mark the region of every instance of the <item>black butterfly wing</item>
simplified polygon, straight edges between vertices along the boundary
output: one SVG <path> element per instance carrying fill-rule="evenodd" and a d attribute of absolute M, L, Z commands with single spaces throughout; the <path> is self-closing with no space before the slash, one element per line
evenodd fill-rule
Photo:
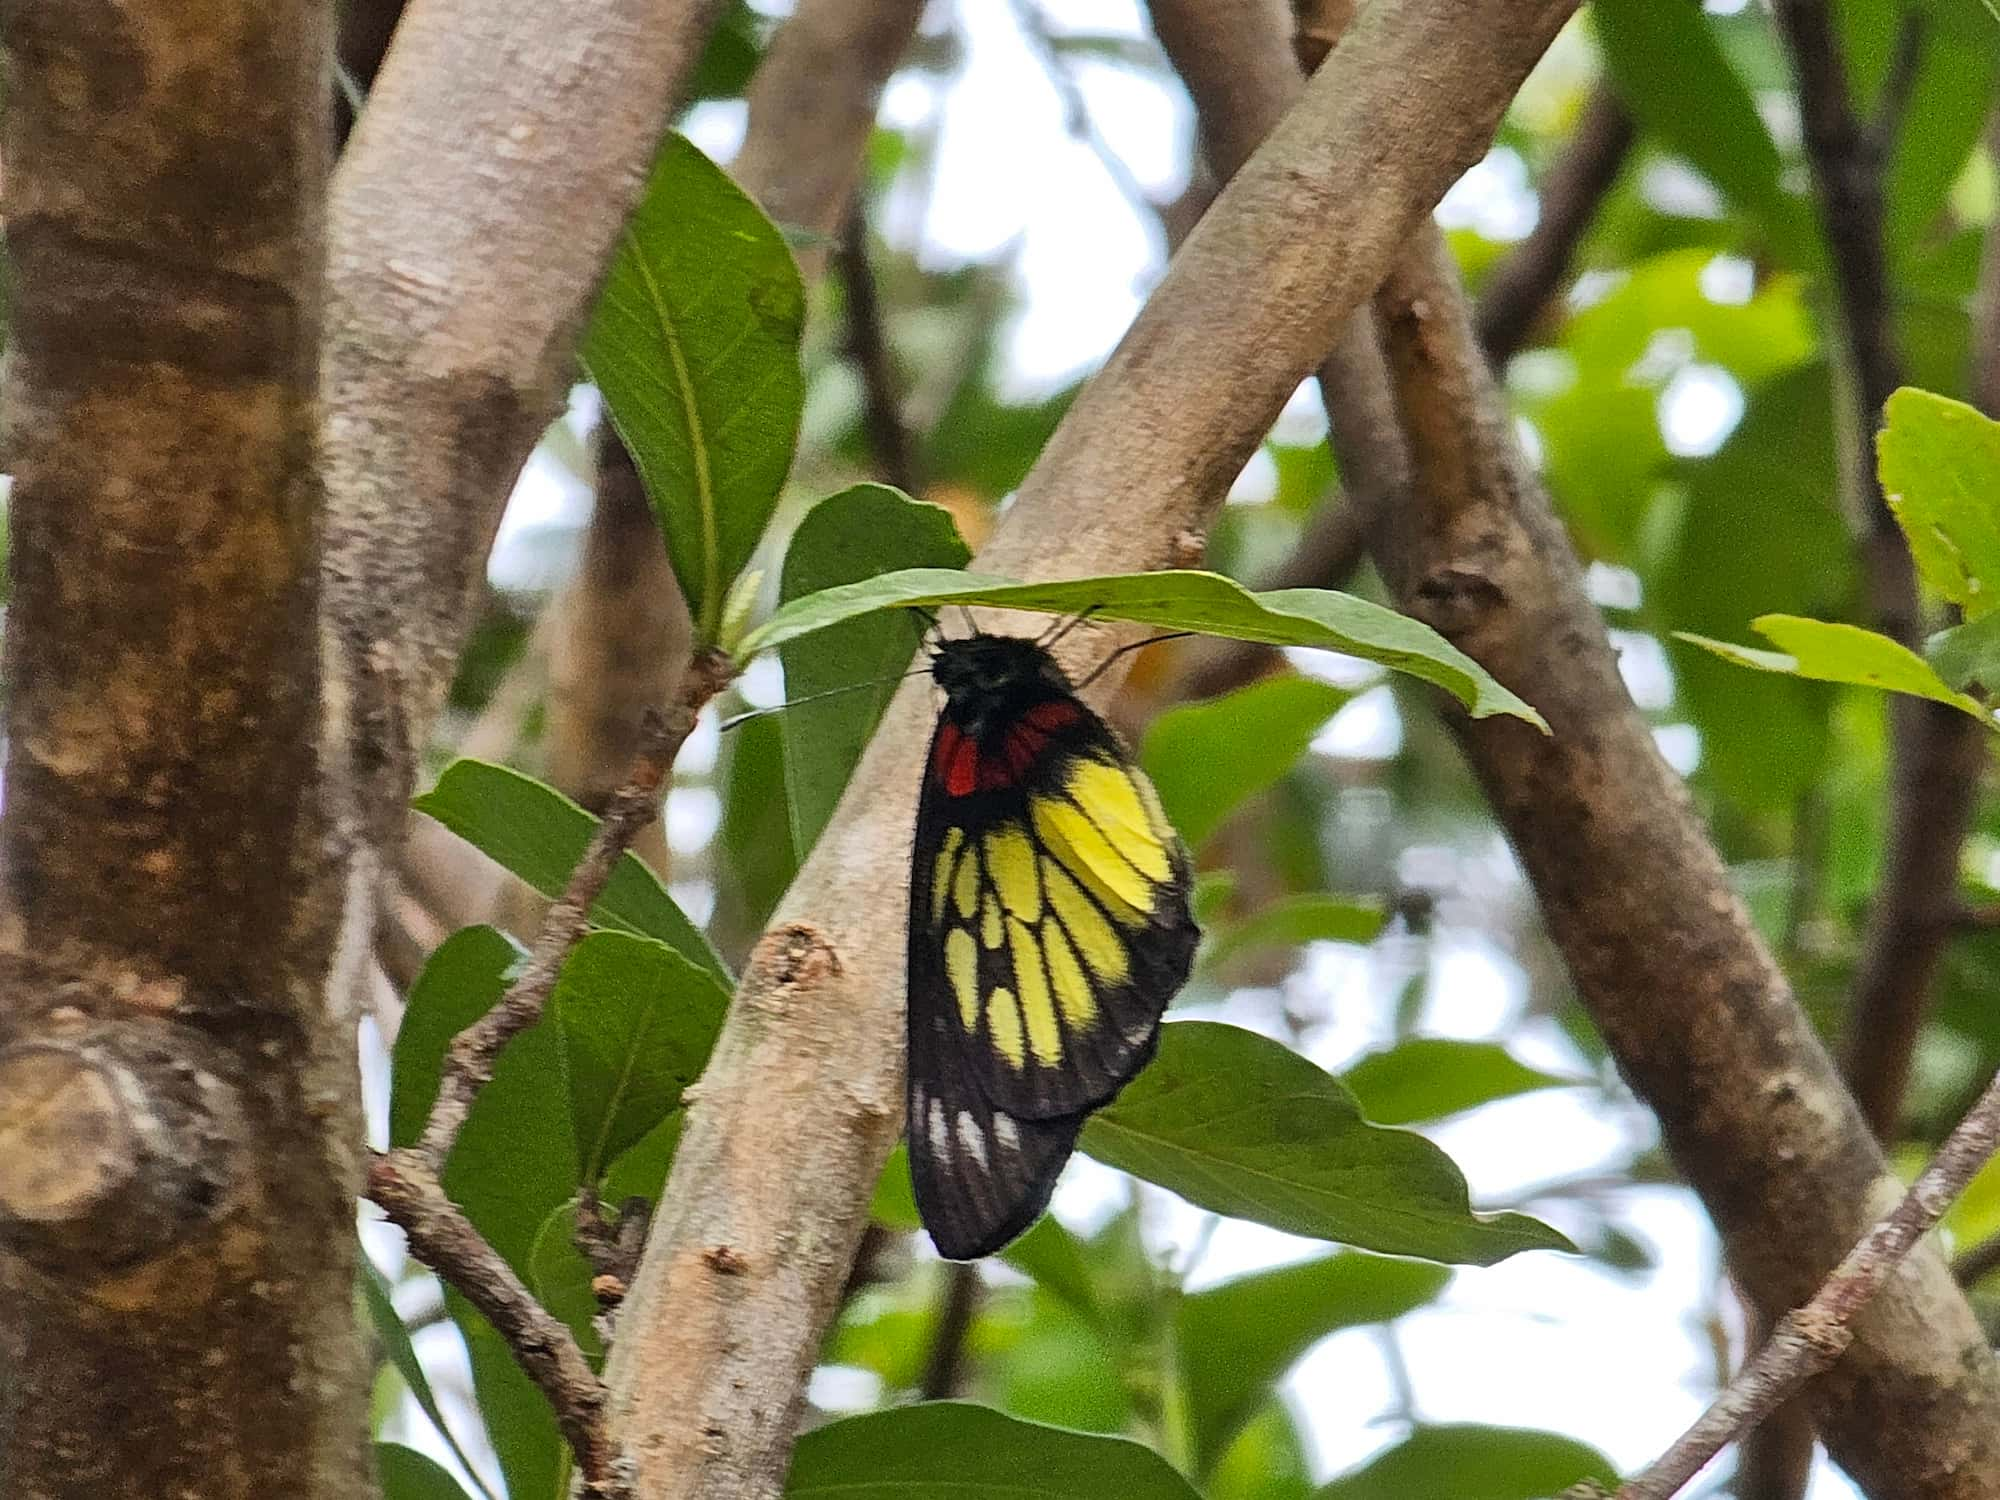
<path fill-rule="evenodd" d="M 1147 782 L 1107 726 L 1079 701 L 1066 695 L 1035 706 L 1009 735 L 971 751 L 983 774 L 947 777 L 957 730 L 941 719 L 929 759 L 914 838 L 908 956 L 909 1142 L 918 1206 L 942 1254 L 964 1258 L 991 1253 L 1040 1214 L 1088 1112 L 1108 1101 L 1151 1058 L 1161 1013 L 1186 978 L 1197 934 L 1188 911 L 1188 863 Z"/>

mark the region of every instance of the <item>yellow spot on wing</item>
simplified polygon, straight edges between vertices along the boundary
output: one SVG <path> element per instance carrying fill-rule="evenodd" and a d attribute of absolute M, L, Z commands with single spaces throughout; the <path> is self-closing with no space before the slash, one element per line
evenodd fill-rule
<path fill-rule="evenodd" d="M 984 846 L 987 871 L 1009 913 L 1031 923 L 1038 919 L 1041 903 L 1035 867 L 1036 855 L 1024 829 L 1017 824 L 1007 822 L 986 835 Z"/>
<path fill-rule="evenodd" d="M 1005 988 L 996 988 L 989 996 L 987 1009 L 990 1032 L 994 1046 L 1017 1072 L 1025 1066 L 1026 1056 L 1023 1044 L 1022 1018 L 1013 993 Z"/>
<path fill-rule="evenodd" d="M 978 860 L 973 850 L 968 849 L 959 866 L 953 896 L 958 915 L 969 922 L 977 908 L 979 878 Z"/>
<path fill-rule="evenodd" d="M 982 921 L 981 940 L 984 946 L 990 949 L 999 947 L 1004 937 L 1004 927 L 1001 908 L 998 900 L 989 889 L 985 896 L 982 908 Z"/>
<path fill-rule="evenodd" d="M 1129 972 L 1129 960 L 1126 946 L 1099 909 L 1066 873 L 1050 861 L 1044 872 L 1050 903 L 1093 973 L 1104 983 L 1115 984 L 1124 980 Z"/>
<path fill-rule="evenodd" d="M 1075 802 L 1084 809 L 1122 855 L 1146 878 L 1158 883 L 1169 879 L 1170 865 L 1166 848 L 1148 815 L 1134 773 L 1103 761 L 1079 760 L 1069 778 L 1068 789 Z"/>
<path fill-rule="evenodd" d="M 977 954 L 971 933 L 963 927 L 954 927 L 948 934 L 945 944 L 946 971 L 957 1002 L 962 1024 L 967 1032 L 976 1032 L 979 1007 L 977 979 Z"/>
<path fill-rule="evenodd" d="M 1038 1062 L 1052 1067 L 1062 1062 L 1063 1050 L 1061 1032 L 1054 1009 L 1044 994 L 1039 1005 L 1026 1004 L 1027 996 L 1023 993 L 1021 1009 L 1025 1020 L 1029 1044 Z"/>
<path fill-rule="evenodd" d="M 931 896 L 931 919 L 934 926 L 942 924 L 946 901 L 950 891 L 954 861 L 962 845 L 964 836 L 962 828 L 954 825 L 948 829 L 934 867 Z"/>
<path fill-rule="evenodd" d="M 1049 978 L 1063 1014 L 1074 1031 L 1090 1027 L 1097 1015 L 1096 997 L 1072 948 L 1059 928 L 1052 924 L 1045 924 L 1042 931 L 1042 945 L 1047 957 Z"/>
<path fill-rule="evenodd" d="M 1018 919 L 1010 919 L 1008 924 L 1010 953 L 1021 1006 L 1027 1014 L 1051 1013 L 1051 997 L 1048 983 L 1044 972 L 1040 946 L 1034 933 Z"/>
<path fill-rule="evenodd" d="M 1036 830 L 1051 853 L 1106 904 L 1107 909 L 1125 926 L 1142 926 L 1153 903 L 1153 885 L 1116 851 L 1096 826 L 1078 807 L 1064 800 L 1037 798 L 1032 808 Z"/>

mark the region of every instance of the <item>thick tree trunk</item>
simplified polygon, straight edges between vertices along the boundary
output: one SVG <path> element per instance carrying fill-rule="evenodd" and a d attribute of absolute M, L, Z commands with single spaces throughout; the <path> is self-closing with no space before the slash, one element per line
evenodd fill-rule
<path fill-rule="evenodd" d="M 319 734 L 318 487 L 313 462 L 330 13 L 313 0 L 186 0 L 158 6 L 18 5 L 6 9 L 5 216 L 13 272 L 6 397 L 13 494 L 0 1012 L 0 1315 L 13 1422 L 0 1470 L 9 1499 L 370 1494 L 363 1359 L 352 1303 L 358 1120 L 349 989 L 329 980 L 341 903 L 336 866 L 326 858 Z"/>

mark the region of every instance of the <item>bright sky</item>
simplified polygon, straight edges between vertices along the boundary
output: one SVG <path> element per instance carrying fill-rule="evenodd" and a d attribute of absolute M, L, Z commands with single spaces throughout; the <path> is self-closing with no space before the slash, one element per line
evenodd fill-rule
<path fill-rule="evenodd" d="M 1104 359 L 1163 270 L 1157 227 L 1135 211 L 1097 151 L 1068 134 L 1063 103 L 1008 4 L 956 0 L 955 21 L 967 45 L 961 69 L 947 81 L 904 75 L 889 86 L 883 112 L 900 126 L 935 120 L 940 152 L 931 192 L 898 191 L 880 228 L 937 267 L 1011 253 L 1025 305 L 1008 337 L 1006 385 L 1020 394 L 1054 390 Z M 1460 1269 L 1441 1303 L 1399 1325 L 1395 1343 L 1423 1419 L 1551 1428 L 1593 1442 L 1629 1469 L 1651 1460 L 1700 1412 L 1713 1390 L 1717 1251 L 1704 1219 L 1681 1190 L 1654 1188 L 1621 1194 L 1617 1221 L 1652 1248 L 1658 1269 L 1634 1278 L 1551 1252 L 1519 1256 L 1493 1269 Z M 1612 1168 L 1652 1140 L 1651 1119 L 1633 1103 L 1605 1109 L 1594 1090 L 1569 1090 L 1496 1105 L 1431 1132 L 1467 1172 L 1476 1204 L 1507 1202 L 1531 1185 Z M 1389 1039 L 1389 1006 L 1401 977 L 1392 943 L 1370 951 L 1324 944 L 1311 951 L 1281 997 L 1265 991 L 1232 1002 L 1229 1019 L 1275 1032 L 1282 1010 L 1323 1018 L 1306 1033 L 1305 1050 L 1333 1070 Z M 1377 1330 L 1337 1334 L 1310 1353 L 1289 1384 L 1323 1479 L 1352 1467 L 1402 1435 L 1394 1362 Z M 1507 1039 L 1526 1062 L 1577 1075 L 1584 1064 L 1549 1020 L 1520 1021 L 1526 985 L 1516 964 L 1470 924 L 1456 927 L 1441 923 L 1421 1030 L 1440 1036 Z M 1103 141 L 1151 196 L 1170 197 L 1185 182 L 1193 118 L 1182 94 L 1114 64 L 1078 64 L 1073 75 Z M 562 463 L 541 454 L 524 475 L 493 559 L 496 582 L 546 581 L 567 564 L 571 532 L 588 511 L 588 494 Z M 1501 151 L 1468 173 L 1440 207 L 1442 221 L 1513 239 L 1531 229 L 1536 208 L 1518 159 Z M 1672 378 L 1661 406 L 1671 452 L 1712 452 L 1742 413 L 1741 391 L 1720 371 L 1690 364 Z M 1192 1274 L 1202 1284 L 1320 1251 L 1323 1247 L 1233 1221 L 1214 1233 Z M 1369 759 L 1393 753 L 1402 733 L 1389 693 L 1366 691 L 1328 724 L 1313 753 Z M 1479 882 L 1481 900 L 1524 900 L 1512 859 L 1497 839 L 1482 860 L 1458 850 L 1407 850 L 1403 870 Z M 1123 1198 L 1110 1171 L 1078 1158 L 1055 1199 L 1059 1218 L 1086 1230 Z M 1132 0 L 1066 0 L 1046 8 L 1070 31 L 1143 36 L 1146 28 Z M 697 849 L 712 835 L 720 811 L 713 792 L 697 785 L 674 792 L 668 826 L 676 848 Z M 1671 691 L 1664 657 L 1650 637 L 1622 639 L 1628 683 L 1643 702 Z M 740 104 L 696 109 L 688 133 L 720 160 L 734 153 L 743 126 Z M 1162 1254 L 1185 1254 L 1201 1216 L 1159 1193 L 1153 1221 Z M 419 1336 L 425 1355 L 463 1373 L 453 1334 L 438 1328 Z M 1561 75 L 1589 65 L 1582 44 L 1566 38 L 1546 68 Z M 1662 748 L 1685 770 L 1699 752 L 1692 735 L 1663 731 Z M 820 1382 L 816 1397 L 867 1402 L 866 1380 Z M 403 1437 L 448 1462 L 423 1420 L 411 1412 Z M 1822 1460 L 1813 1500 L 1855 1494 Z M 1353 681 L 1353 662 L 1301 661 L 1302 666 Z M 1286 414 L 1309 429 L 1318 419 L 1308 391 Z M 1732 265 L 1717 262 L 1715 301 L 1731 301 Z M 707 732 L 688 747 L 692 771 L 714 752 Z M 396 1236 L 376 1230 L 368 1238 L 388 1266 Z M 1239 489 L 1247 499 L 1270 482 L 1253 465 Z M 1615 598 L 1631 579 L 1596 578 L 1600 598 Z M 705 890 L 675 889 L 698 914 L 708 906 Z M 1700 193 L 1706 184 L 1668 179 L 1661 190 Z M 593 411 L 582 399 L 571 425 L 585 432 Z M 780 696 L 776 680 L 757 684 L 756 700 Z M 380 1118 L 380 1069 L 371 1069 L 370 1092 Z M 1561 1204 L 1534 1208 L 1562 1226 Z"/>

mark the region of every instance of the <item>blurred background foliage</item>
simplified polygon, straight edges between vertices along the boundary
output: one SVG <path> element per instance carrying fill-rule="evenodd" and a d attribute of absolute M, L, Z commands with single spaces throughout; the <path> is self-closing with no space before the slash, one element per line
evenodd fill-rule
<path fill-rule="evenodd" d="M 1212 813 L 1194 830 L 1209 943 L 1177 1011 L 1258 1029 L 1344 1076 L 1371 1118 L 1431 1133 L 1465 1166 L 1478 1206 L 1525 1208 L 1579 1246 L 1479 1271 L 1365 1256 L 1222 1220 L 1088 1161 L 1071 1168 L 1050 1229 L 976 1271 L 943 1265 L 892 1205 L 870 1236 L 810 1393 L 817 1416 L 962 1395 L 1024 1418 L 1144 1438 L 1217 1500 L 1430 1495 L 1513 1500 L 1651 1457 L 1726 1376 L 1746 1334 L 1696 1203 L 1681 1191 L 1569 991 L 1512 859 L 1420 689 L 1351 660 L 1189 643 L 1147 651 L 1116 714 L 1160 783 L 1191 782 Z M 1439 207 L 1471 295 L 1485 297 L 1524 253 L 1566 160 L 1594 119 L 1620 125 L 1565 269 L 1502 354 L 1519 433 L 1582 553 L 1633 696 L 1690 786 L 1755 916 L 1831 1044 L 1836 1042 L 1881 854 L 1886 736 L 1879 696 L 1739 670 L 1671 638 L 1676 629 L 1744 640 L 1749 619 L 1774 610 L 1872 624 L 1838 479 L 1840 428 L 1826 267 L 1785 52 L 1761 3 L 1595 0 L 1527 83 L 1491 151 Z M 799 452 L 762 560 L 766 606 L 776 598 L 785 541 L 812 503 L 858 481 L 889 479 L 947 510 L 975 550 L 1093 366 L 1206 200 L 1186 98 L 1131 5 L 940 0 L 885 98 L 854 220 L 808 300 Z M 1848 0 L 1837 10 L 1864 116 L 1894 87 L 1901 127 L 1885 161 L 1890 310 L 1910 383 L 1967 398 L 1974 294 L 2000 182 L 1989 135 L 2000 25 L 1982 0 Z M 532 461 L 494 556 L 491 594 L 437 747 L 547 772 L 548 608 L 573 568 L 589 518 L 595 402 L 586 388 Z M 727 962 L 739 962 L 798 864 L 777 718 L 717 733 L 713 714 L 682 755 L 655 864 Z M 1964 853 L 1954 933 L 1903 1106 L 1896 1144 L 1914 1165 L 2000 1061 L 2000 804 L 1986 794 Z M 1383 598 L 1379 583 L 1323 535 L 1343 500 L 1312 390 L 1290 404 L 1209 537 L 1209 566 L 1253 584 L 1307 565 L 1313 582 Z M 499 1487 L 434 1285 L 382 1238 L 370 1240 L 469 1461 Z M 724 163 L 743 131 L 742 90 L 780 13 L 737 4 L 712 48 L 684 128 Z M 419 954 L 466 920 L 509 921 L 497 881 L 448 897 L 409 871 L 397 940 Z M 410 1370 L 384 1357 L 384 1431 L 456 1464 L 403 1393 Z M 2000 1232 L 2000 1174 L 1989 1172 L 1951 1221 L 1961 1252 Z M 721 712 L 781 701 L 783 677 L 769 661 L 747 675 Z M 1900 79 L 1899 42 L 1916 16 L 1924 42 Z M 467 960 L 503 967 L 511 950 L 493 934 Z M 1850 1493 L 1822 1463 L 1812 1495 Z M 1228 685 L 1220 716 L 1186 700 Z M 1979 1302 L 2000 1320 L 2000 1279 Z"/>

